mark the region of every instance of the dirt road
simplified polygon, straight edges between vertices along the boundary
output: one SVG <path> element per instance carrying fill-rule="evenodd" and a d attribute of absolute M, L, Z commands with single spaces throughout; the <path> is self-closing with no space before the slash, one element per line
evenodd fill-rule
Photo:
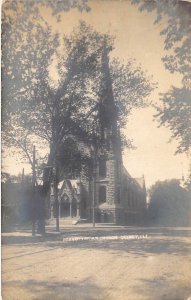
<path fill-rule="evenodd" d="M 173 229 L 167 228 L 94 228 L 76 228 L 62 229 L 62 234 L 58 235 L 51 233 L 44 238 L 38 237 L 32 238 L 28 230 L 7 233 L 3 234 L 2 259 L 2 288 L 3 300 L 81 300 L 185 300 L 191 298 L 191 228 L 177 228 Z M 70 241 L 71 237 L 81 237 L 79 241 Z M 97 237 L 94 239 L 87 239 L 87 237 Z M 121 236 L 126 236 L 126 239 L 120 239 Z M 63 237 L 68 240 L 63 242 Z"/>

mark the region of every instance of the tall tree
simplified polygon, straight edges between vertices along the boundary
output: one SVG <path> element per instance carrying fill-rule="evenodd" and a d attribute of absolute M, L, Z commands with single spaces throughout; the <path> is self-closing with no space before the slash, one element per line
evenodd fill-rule
<path fill-rule="evenodd" d="M 3 46 L 3 96 L 4 100 L 3 115 L 3 122 L 4 142 L 9 146 L 21 147 L 32 166 L 33 162 L 30 153 L 31 143 L 38 137 L 43 143 L 47 143 L 50 149 L 49 164 L 53 167 L 55 180 L 55 199 L 57 199 L 57 187 L 59 179 L 58 168 L 58 157 L 61 146 L 69 134 L 90 138 L 89 132 L 94 131 L 94 127 L 100 102 L 100 88 L 102 84 L 102 53 L 107 48 L 108 53 L 112 50 L 113 38 L 108 35 L 104 35 L 97 32 L 83 22 L 80 23 L 79 28 L 75 29 L 70 36 L 64 36 L 63 40 L 58 35 L 53 33 L 51 27 L 42 19 L 35 19 L 39 12 L 35 10 L 34 14 L 30 15 L 22 23 L 22 19 L 5 13 L 4 21 Z M 119 123 L 124 124 L 126 114 L 130 112 L 133 106 L 138 107 L 143 105 L 147 97 L 154 88 L 149 79 L 140 69 L 133 66 L 132 62 L 125 66 L 115 59 L 111 64 L 112 81 L 116 105 L 119 112 Z M 13 28 L 19 25 L 19 31 L 14 32 Z M 10 25 L 10 31 L 6 29 L 5 24 Z M 11 49 L 14 42 L 15 48 Z M 27 27 L 24 27 L 26 21 Z"/>
<path fill-rule="evenodd" d="M 108 36 L 102 35 L 94 31 L 84 23 L 81 23 L 79 29 L 75 30 L 70 37 L 64 37 L 64 48 L 60 54 L 58 47 L 59 41 L 57 35 L 52 34 L 51 29 L 47 24 L 37 24 L 33 32 L 26 32 L 23 39 L 13 53 L 9 54 L 4 62 L 3 75 L 3 96 L 4 100 L 3 119 L 3 126 L 6 129 L 4 139 L 8 145 L 14 145 L 23 149 L 30 161 L 29 149 L 31 149 L 31 142 L 33 137 L 37 136 L 50 144 L 57 145 L 63 140 L 63 136 L 71 130 L 71 128 L 77 130 L 76 124 L 80 119 L 86 128 L 92 124 L 92 117 L 95 116 L 96 105 L 99 101 L 99 90 L 101 79 L 101 53 L 103 49 L 103 42 L 107 41 L 108 47 L 111 48 L 112 38 Z M 124 124 L 125 117 L 129 113 L 133 106 L 138 106 L 143 105 L 145 99 L 150 93 L 154 87 L 150 81 L 140 69 L 133 65 L 132 60 L 125 66 L 115 59 L 111 64 L 112 80 L 115 100 L 119 110 L 119 120 Z M 55 73 L 57 72 L 57 82 L 51 81 L 50 70 Z M 5 45 L 11 47 L 7 40 Z M 51 66 L 56 63 L 55 69 Z M 5 47 L 3 52 L 6 56 Z"/>
<path fill-rule="evenodd" d="M 191 208 L 190 197 L 189 192 L 185 189 L 181 187 L 178 180 L 168 180 L 166 181 L 158 182 L 150 188 L 150 198 L 149 211 L 152 221 L 158 224 L 168 226 L 186 226 L 190 225 Z"/>
<path fill-rule="evenodd" d="M 3 122 L 3 128 L 9 129 L 9 133 L 10 143 L 20 149 L 31 163 L 31 158 L 29 154 L 32 148 L 30 140 L 35 138 L 34 134 L 25 126 L 18 122 L 16 112 L 13 111 L 25 110 L 26 103 L 22 99 L 30 99 L 35 97 L 34 88 L 41 87 L 41 95 L 48 92 L 49 81 L 49 72 L 48 68 L 59 43 L 57 35 L 52 33 L 50 26 L 43 17 L 42 13 L 44 8 L 49 8 L 54 16 L 58 17 L 61 12 L 76 8 L 81 11 L 89 11 L 87 0 L 55 1 L 21 0 L 23 1 L 5 0 L 2 7 L 2 98 L 5 99 L 2 104 L 3 110 L 2 116 Z M 44 91 L 42 85 L 41 78 L 42 74 L 44 81 Z M 7 119 L 11 112 L 11 120 Z M 7 142 L 9 137 L 5 135 Z M 13 133 L 11 136 L 11 130 Z"/>
<path fill-rule="evenodd" d="M 191 50 L 190 52 L 191 44 L 191 3 L 187 1 L 175 0 L 131 0 L 131 3 L 138 4 L 141 11 L 145 10 L 149 12 L 155 12 L 156 14 L 155 25 L 161 21 L 165 20 L 166 24 L 164 29 L 161 31 L 161 35 L 164 36 L 164 50 L 166 51 L 166 55 L 161 58 L 166 68 L 172 73 L 177 72 L 182 75 L 182 87 L 176 87 L 172 86 L 170 90 L 164 94 L 160 96 L 163 103 L 163 106 L 157 108 L 158 112 L 157 116 L 159 119 L 161 125 L 165 125 L 169 127 L 173 133 L 172 137 L 178 140 L 179 144 L 177 152 L 183 152 L 188 151 L 191 147 L 191 80 Z"/>

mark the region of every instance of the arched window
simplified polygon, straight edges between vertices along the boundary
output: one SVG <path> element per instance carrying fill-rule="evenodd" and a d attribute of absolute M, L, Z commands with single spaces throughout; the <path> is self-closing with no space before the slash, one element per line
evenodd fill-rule
<path fill-rule="evenodd" d="M 100 204 L 106 202 L 106 187 L 104 186 L 100 186 L 99 191 L 99 202 Z"/>
<path fill-rule="evenodd" d="M 132 205 L 133 209 L 136 209 L 136 198 L 135 193 L 133 190 L 132 199 Z"/>
<path fill-rule="evenodd" d="M 128 206 L 131 207 L 132 207 L 132 193 L 130 189 L 129 188 L 128 195 Z"/>
<path fill-rule="evenodd" d="M 129 208 L 130 206 L 130 197 L 128 193 L 127 204 Z"/>
<path fill-rule="evenodd" d="M 104 177 L 106 177 L 106 162 L 105 158 L 100 158 L 99 161 L 99 176 Z"/>
<path fill-rule="evenodd" d="M 120 187 L 118 187 L 117 190 L 117 200 L 119 204 L 121 199 Z"/>
<path fill-rule="evenodd" d="M 131 191 L 130 204 L 130 206 L 133 210 L 134 206 L 134 193 L 135 192 Z"/>
<path fill-rule="evenodd" d="M 70 215 L 70 203 L 68 195 L 65 193 L 64 193 L 61 199 L 60 204 L 60 217 L 69 217 Z"/>

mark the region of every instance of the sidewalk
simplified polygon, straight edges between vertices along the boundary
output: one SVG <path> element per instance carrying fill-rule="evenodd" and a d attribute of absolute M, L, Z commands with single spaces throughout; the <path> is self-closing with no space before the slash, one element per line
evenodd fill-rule
<path fill-rule="evenodd" d="M 25 226 L 15 229 L 13 228 L 6 232 L 3 232 L 1 236 L 2 240 L 2 245 L 30 244 L 52 242 L 60 242 L 72 239 L 79 237 L 81 240 L 83 239 L 92 237 L 92 240 L 99 237 L 103 240 L 104 237 L 110 239 L 119 239 L 123 237 L 123 239 L 144 238 L 148 238 L 148 239 L 164 237 L 165 236 L 173 238 L 174 237 L 190 237 L 191 241 L 191 228 L 187 227 L 182 228 L 158 227 L 144 227 L 122 226 L 117 226 L 113 224 L 98 223 L 94 228 L 91 223 L 86 223 L 84 224 L 70 225 L 64 226 L 60 226 L 60 230 L 61 231 L 57 232 L 53 224 L 46 226 L 46 231 L 45 235 L 36 234 L 35 236 L 32 236 L 32 230 L 31 226 Z"/>

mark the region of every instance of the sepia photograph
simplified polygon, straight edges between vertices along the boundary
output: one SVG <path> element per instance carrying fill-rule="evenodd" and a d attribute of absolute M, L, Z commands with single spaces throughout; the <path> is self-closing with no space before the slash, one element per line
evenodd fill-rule
<path fill-rule="evenodd" d="M 1 298 L 5 300 L 191 300 L 191 0 L 3 0 L 1 4 L 1 226 Z"/>

